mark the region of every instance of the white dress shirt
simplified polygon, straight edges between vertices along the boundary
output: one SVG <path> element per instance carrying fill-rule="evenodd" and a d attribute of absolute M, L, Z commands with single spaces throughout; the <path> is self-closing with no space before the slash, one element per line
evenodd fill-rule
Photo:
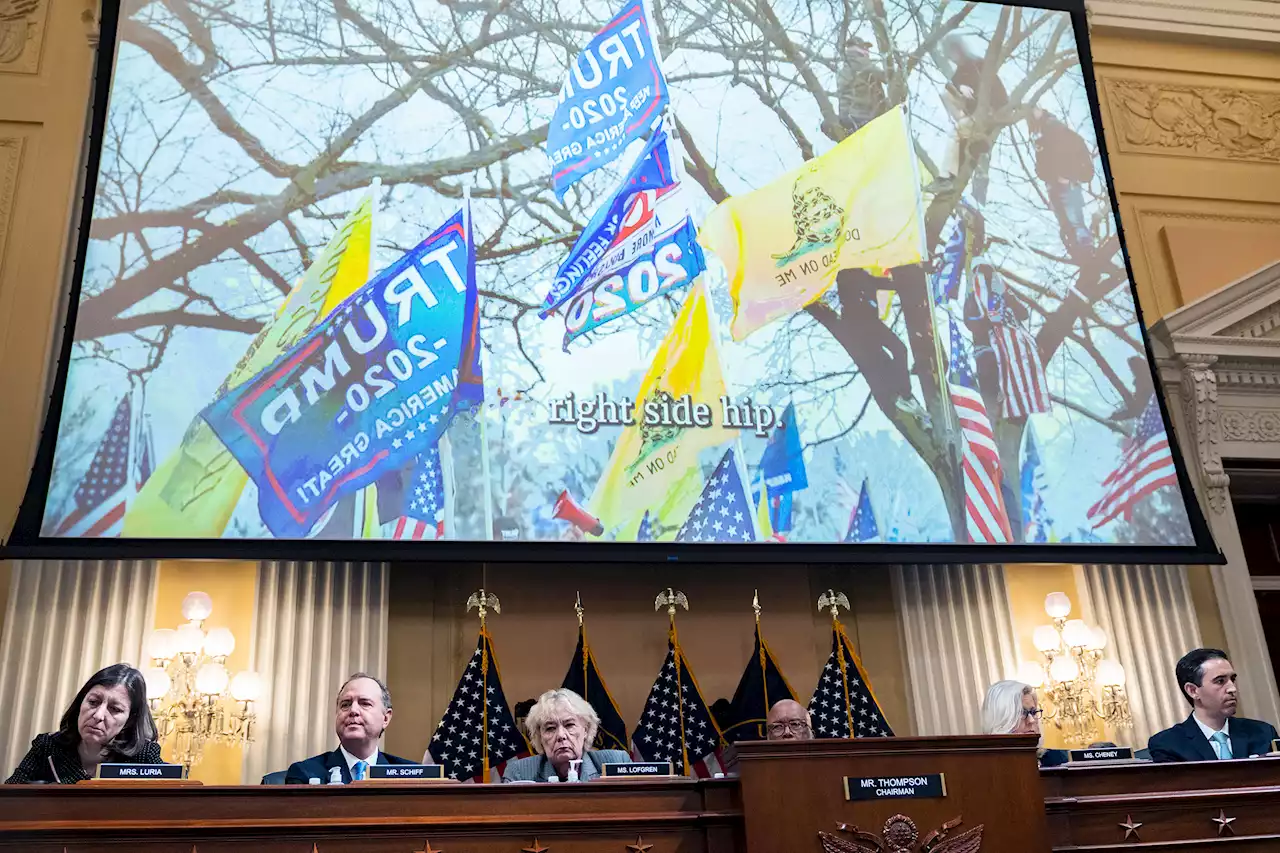
<path fill-rule="evenodd" d="M 367 758 L 360 758 L 351 753 L 340 744 L 339 748 L 347 765 L 350 776 L 354 780 L 356 775 L 354 769 L 356 763 L 363 760 L 370 766 L 378 763 L 379 751 L 375 750 L 371 756 Z M 368 778 L 368 774 L 366 769 L 366 778 Z"/>
<path fill-rule="evenodd" d="M 1193 713 L 1193 718 L 1196 723 L 1220 760 L 1226 757 L 1222 755 L 1221 745 L 1213 738 L 1218 732 L 1208 726 L 1196 716 Z M 1228 744 L 1230 743 L 1229 718 L 1224 721 L 1221 731 L 1226 736 Z"/>

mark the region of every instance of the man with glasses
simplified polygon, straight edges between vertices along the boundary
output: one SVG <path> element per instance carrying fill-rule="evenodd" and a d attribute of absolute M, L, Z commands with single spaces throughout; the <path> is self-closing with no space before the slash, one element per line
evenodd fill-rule
<path fill-rule="evenodd" d="M 771 741 L 782 740 L 808 740 L 813 738 L 811 719 L 808 711 L 796 701 L 789 699 L 783 699 L 773 705 L 767 716 L 767 739 Z"/>

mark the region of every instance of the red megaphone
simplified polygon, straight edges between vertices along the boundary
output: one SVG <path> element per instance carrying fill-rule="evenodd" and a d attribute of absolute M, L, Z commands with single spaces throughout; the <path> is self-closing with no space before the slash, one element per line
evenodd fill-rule
<path fill-rule="evenodd" d="M 604 528 L 601 522 L 577 504 L 573 497 L 566 490 L 561 492 L 556 501 L 553 514 L 555 518 L 566 520 L 585 532 L 597 537 L 603 534 Z"/>

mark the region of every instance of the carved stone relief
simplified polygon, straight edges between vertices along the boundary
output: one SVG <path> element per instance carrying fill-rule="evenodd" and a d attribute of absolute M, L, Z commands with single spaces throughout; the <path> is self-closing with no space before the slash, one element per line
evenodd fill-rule
<path fill-rule="evenodd" d="M 1280 442 L 1280 411 L 1264 409 L 1222 409 L 1220 415 L 1221 437 L 1227 441 L 1256 442 Z"/>
<path fill-rule="evenodd" d="M 1108 78 L 1104 84 L 1117 132 L 1118 149 L 1122 151 L 1144 153 L 1154 152 L 1199 157 L 1238 159 L 1262 162 L 1280 162 L 1280 93 L 1275 92 Z"/>
<path fill-rule="evenodd" d="M 0 137 L 0 273 L 3 270 L 7 237 L 11 220 L 24 143 L 23 137 Z"/>
<path fill-rule="evenodd" d="M 80 17 L 85 29 L 86 38 L 90 47 L 96 51 L 99 43 L 101 12 L 100 0 L 83 0 L 84 6 Z"/>
<path fill-rule="evenodd" d="M 0 72 L 33 74 L 37 72 L 47 10 L 47 0 L 0 0 Z"/>
<path fill-rule="evenodd" d="M 1228 506 L 1229 476 L 1225 473 L 1220 454 L 1219 412 L 1216 376 L 1212 368 L 1217 359 L 1214 355 L 1187 354 L 1179 356 L 1182 366 L 1182 402 L 1184 407 L 1185 423 L 1191 433 L 1189 447 L 1194 447 L 1201 482 L 1208 505 L 1216 515 L 1224 513 Z"/>

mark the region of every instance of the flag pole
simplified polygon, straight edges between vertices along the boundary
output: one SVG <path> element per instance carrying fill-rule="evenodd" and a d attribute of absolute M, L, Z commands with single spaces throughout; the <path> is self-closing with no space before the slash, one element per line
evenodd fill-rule
<path fill-rule="evenodd" d="M 761 609 L 757 589 L 753 593 L 752 609 L 754 613 L 756 638 L 758 650 L 758 660 L 761 670 L 764 700 L 764 706 L 766 717 L 771 706 L 768 694 L 768 688 L 767 667 L 760 623 Z"/>
<path fill-rule="evenodd" d="M 583 650 L 582 658 L 583 680 L 584 689 L 589 694 L 588 673 L 588 660 L 589 652 L 585 630 L 584 619 L 584 608 L 581 601 L 580 590 L 576 594 L 574 609 L 578 621 Z"/>
<path fill-rule="evenodd" d="M 679 646 L 675 617 L 678 604 L 688 611 L 688 601 L 683 592 L 675 591 L 670 587 L 658 595 L 655 601 L 655 611 L 666 605 L 669 621 L 669 634 L 676 673 L 676 703 L 680 732 L 681 753 L 684 775 L 688 776 L 692 775 L 688 756 L 685 727 L 683 691 L 681 681 L 681 667 L 682 653 Z"/>
<path fill-rule="evenodd" d="M 487 609 L 491 609 L 496 613 L 500 613 L 500 602 L 497 596 L 487 592 L 483 586 L 467 600 L 466 609 L 468 613 L 473 607 L 477 609 L 480 621 L 482 694 L 480 699 L 482 727 L 482 779 L 487 781 L 490 773 L 490 754 L 488 738 L 488 694 L 487 675 L 490 650 L 486 624 Z"/>
<path fill-rule="evenodd" d="M 486 432 L 487 410 L 487 393 L 482 393 L 482 402 L 477 412 L 478 427 L 481 455 L 482 478 L 484 482 L 481 497 L 485 529 L 482 539 L 487 540 L 493 539 L 493 514 L 490 452 Z M 468 261 L 474 258 L 474 239 L 472 231 L 471 186 L 467 182 L 463 187 L 463 220 L 468 248 Z M 487 352 L 481 346 L 482 376 L 488 376 L 489 371 Z M 475 265 L 471 264 L 471 276 L 474 282 L 475 276 Z M 477 294 L 477 311 L 479 311 L 479 298 Z M 481 619 L 483 628 L 484 618 L 482 610 Z"/>
<path fill-rule="evenodd" d="M 841 675 L 843 702 L 848 729 L 851 738 L 855 730 L 849 693 L 847 668 L 845 658 L 842 627 L 839 621 L 839 609 L 842 605 L 846 610 L 851 609 L 846 594 L 828 589 L 826 593 L 820 596 L 818 600 L 818 609 L 828 609 L 831 615 L 833 627 L 833 635 L 837 647 L 839 668 Z"/>

